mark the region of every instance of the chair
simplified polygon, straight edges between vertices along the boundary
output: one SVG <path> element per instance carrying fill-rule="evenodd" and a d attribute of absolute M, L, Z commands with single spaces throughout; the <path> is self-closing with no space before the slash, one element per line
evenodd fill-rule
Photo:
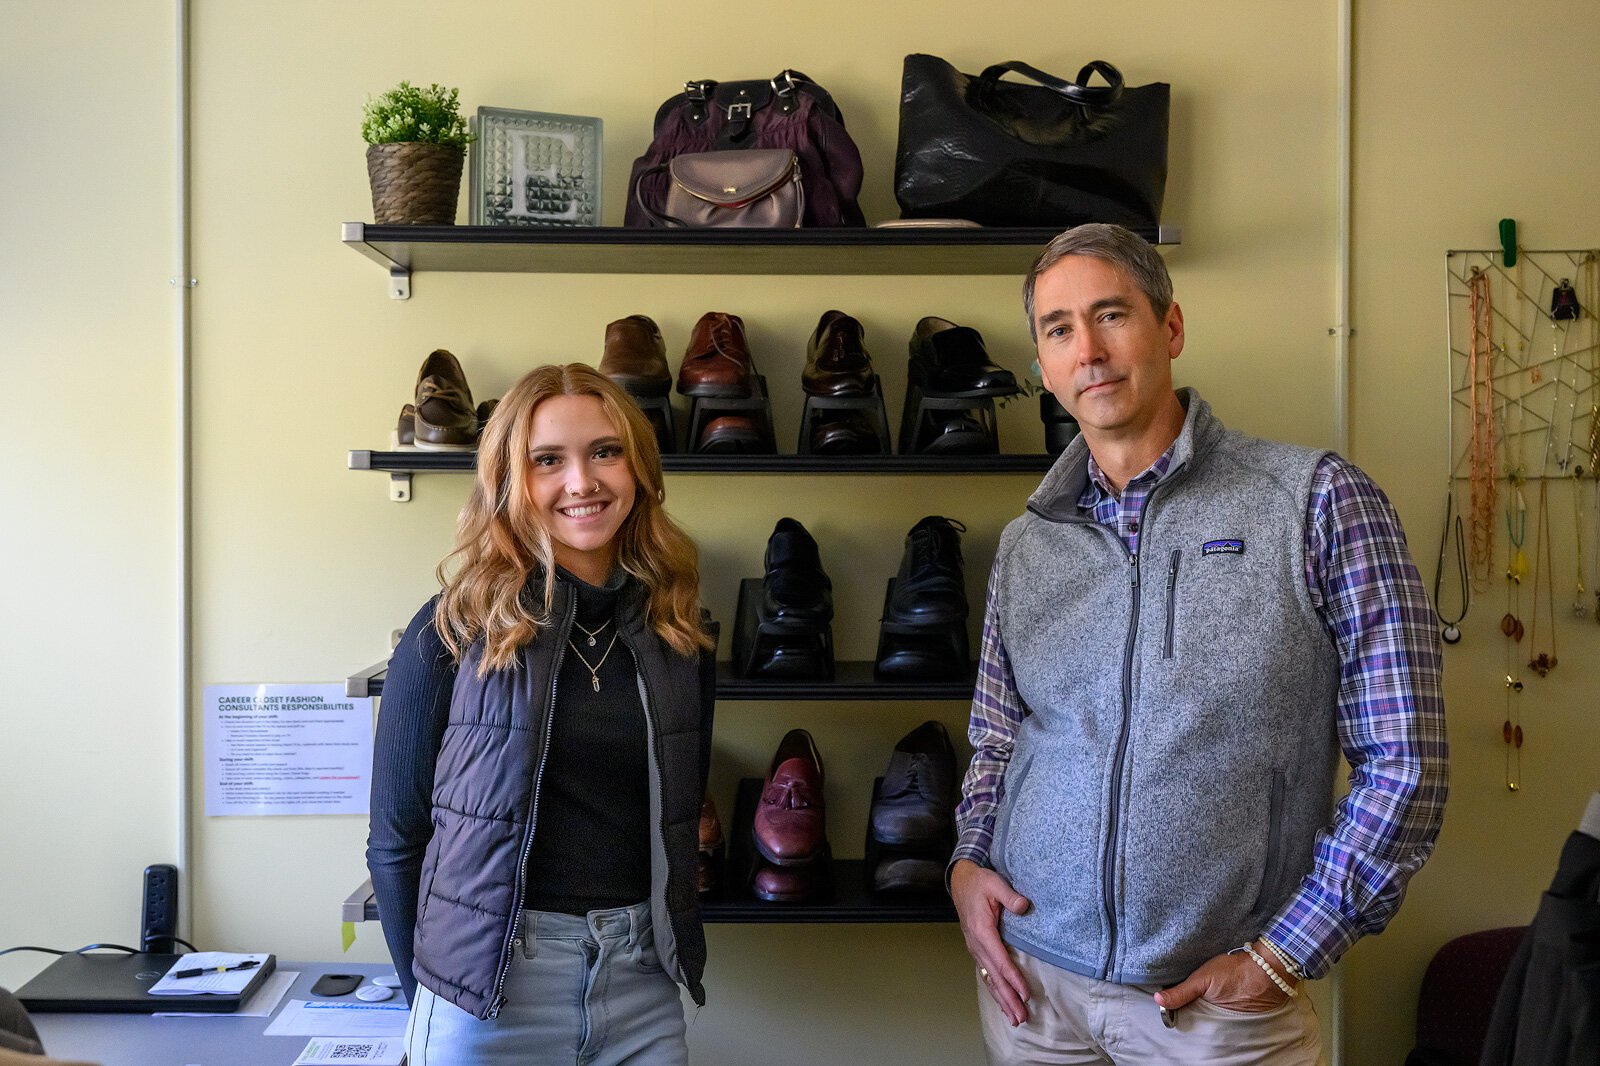
<path fill-rule="evenodd" d="M 1406 1066 L 1477 1066 L 1485 1043 L 1490 1017 L 1513 955 L 1529 929 L 1524 925 L 1475 932 L 1451 939 L 1435 953 L 1425 973 L 1419 995 L 1416 1028 L 1416 1045 L 1406 1060 Z"/>

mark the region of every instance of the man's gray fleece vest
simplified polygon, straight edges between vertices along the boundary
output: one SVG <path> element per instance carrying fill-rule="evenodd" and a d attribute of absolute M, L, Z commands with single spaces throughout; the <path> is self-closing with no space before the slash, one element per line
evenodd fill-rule
<path fill-rule="evenodd" d="M 432 816 L 434 828 L 423 862 L 413 970 L 420 984 L 482 1020 L 496 1015 L 504 1000 L 501 988 L 519 921 L 524 865 L 536 822 L 536 783 L 547 740 L 560 654 L 571 631 L 575 599 L 568 585 L 556 582 L 555 626 L 521 650 L 519 667 L 476 676 L 482 645 L 473 645 L 461 661 L 438 757 Z M 656 826 L 651 857 L 651 911 L 655 944 L 664 966 L 702 1004 L 705 943 L 698 910 L 696 849 L 709 741 L 699 657 L 674 655 L 645 626 L 641 590 L 630 585 L 617 605 L 619 636 L 636 660 L 649 735 L 649 803 Z"/>
<path fill-rule="evenodd" d="M 1305 525 L 1314 470 L 1323 454 L 1227 431 L 1192 390 L 1180 391 L 1187 413 L 1169 471 L 1144 505 L 1138 556 L 1076 504 L 1087 478 L 1087 449 L 1081 437 L 1062 454 L 1021 516 L 1004 531 L 995 564 L 1000 630 L 1027 713 L 1020 728 L 1004 782 L 990 861 L 1033 904 L 1027 915 L 1004 915 L 1002 937 L 1019 950 L 1074 972 L 1119 983 L 1168 984 L 1188 976 L 1203 960 L 1257 937 L 1312 867 L 1315 832 L 1331 819 L 1339 665 L 1336 648 L 1312 606 L 1305 582 Z"/>

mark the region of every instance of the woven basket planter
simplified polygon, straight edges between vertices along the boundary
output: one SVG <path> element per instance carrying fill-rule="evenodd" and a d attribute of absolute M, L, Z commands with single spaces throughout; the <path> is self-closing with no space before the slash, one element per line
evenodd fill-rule
<path fill-rule="evenodd" d="M 465 152 L 460 146 L 418 142 L 398 142 L 368 146 L 367 165 L 371 187 L 375 222 L 379 224 L 420 224 L 449 225 L 454 223 Z"/>

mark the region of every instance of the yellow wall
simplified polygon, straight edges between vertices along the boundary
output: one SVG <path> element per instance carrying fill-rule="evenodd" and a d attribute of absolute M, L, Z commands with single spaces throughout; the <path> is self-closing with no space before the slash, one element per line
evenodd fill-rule
<path fill-rule="evenodd" d="M 619 223 L 628 165 L 646 142 L 653 109 L 687 77 L 759 77 L 795 65 L 833 90 L 866 160 L 868 220 L 889 218 L 900 59 L 909 50 L 945 55 L 967 70 L 1013 56 L 1067 74 L 1089 58 L 1111 58 L 1135 81 L 1173 83 L 1172 174 L 1166 216 L 1183 225 L 1184 244 L 1167 252 L 1190 329 L 1179 373 L 1240 428 L 1312 445 L 1333 441 L 1336 102 L 1335 5 L 1155 2 L 1131 10 L 1094 4 L 815 3 L 790 15 L 715 20 L 663 3 L 592 4 L 571 23 L 515 3 L 193 4 L 194 368 L 193 722 L 206 683 L 330 681 L 374 660 L 427 594 L 468 483 L 464 477 L 419 477 L 414 503 L 388 503 L 382 477 L 343 470 L 346 449 L 382 447 L 424 354 L 441 345 L 461 356 L 477 396 L 495 396 L 537 362 L 597 358 L 605 322 L 640 311 L 660 321 L 675 359 L 703 310 L 730 310 L 747 318 L 758 365 L 780 391 L 779 440 L 793 440 L 805 340 L 821 311 L 836 305 L 861 318 L 892 398 L 904 384 L 904 337 L 929 312 L 979 327 L 999 360 L 1021 372 L 1031 359 L 1013 278 L 418 275 L 410 302 L 387 300 L 381 270 L 338 244 L 337 222 L 371 217 L 358 126 L 362 101 L 403 78 L 457 85 L 469 110 L 481 104 L 599 115 L 605 119 L 606 222 Z M 34 814 L 4 821 L 4 855 L 49 854 L 29 880 L 0 879 L 0 945 L 131 937 L 138 869 L 175 851 L 175 404 L 171 397 L 171 14 L 169 4 L 20 4 L 0 76 L 37 122 L 5 131 L 40 150 L 35 159 L 6 155 L 5 241 L 4 357 L 50 407 L 23 411 L 27 458 L 6 476 L 0 542 L 13 575 L 0 689 L 26 756 L 4 776 L 6 808 Z M 1600 244 L 1592 202 L 1600 160 L 1553 101 L 1594 99 L 1597 32 L 1590 5 L 1574 2 L 1537 23 L 1490 4 L 1358 5 L 1353 453 L 1392 493 L 1429 577 L 1444 473 L 1442 250 L 1490 243 L 1497 217 L 1522 216 L 1529 246 Z M 1348 1062 L 1389 1063 L 1403 1058 L 1421 968 L 1441 940 L 1468 929 L 1525 920 L 1594 779 L 1594 767 L 1593 668 L 1575 629 L 1528 756 L 1529 790 L 1514 800 L 1497 791 L 1491 609 L 1481 608 L 1447 666 L 1457 774 L 1442 848 L 1389 933 L 1349 956 Z M 711 926 L 710 1004 L 690 1028 L 698 1062 L 876 1062 L 976 1061 L 978 1044 L 969 967 L 954 927 Z M 756 574 L 772 522 L 788 513 L 815 532 L 839 594 L 841 655 L 871 657 L 881 581 L 895 569 L 904 530 L 925 513 L 962 518 L 974 601 L 999 532 L 1036 479 L 675 475 L 667 503 L 703 545 L 707 604 L 726 621 L 739 577 Z M 312 959 L 338 954 L 337 904 L 363 877 L 364 818 L 207 819 L 195 806 L 194 940 Z M 727 809 L 736 777 L 760 773 L 784 729 L 811 727 L 828 762 L 832 836 L 841 855 L 859 854 L 868 788 L 898 736 L 932 714 L 961 730 L 961 704 L 726 704 L 719 708 L 713 790 Z M 1039 425 L 1023 404 L 1004 413 L 1007 449 L 1037 450 Z M 82 158 L 120 178 L 73 185 L 56 176 Z M 378 930 L 362 928 L 352 958 L 383 958 Z M 186 766 L 197 797 L 203 764 L 196 746 Z"/>
<path fill-rule="evenodd" d="M 1497 219 L 1516 217 L 1523 246 L 1532 249 L 1600 248 L 1600 145 L 1579 119 L 1600 95 L 1600 22 L 1592 2 L 1544 4 L 1532 18 L 1498 4 L 1358 4 L 1353 381 L 1354 456 L 1397 501 L 1424 576 L 1431 582 L 1445 502 L 1446 451 L 1444 250 L 1497 247 Z M 1413 992 L 1436 946 L 1465 931 L 1527 923 L 1554 871 L 1556 856 L 1600 782 L 1600 656 L 1600 625 L 1571 617 L 1574 535 L 1570 484 L 1558 484 L 1550 495 L 1560 666 L 1542 681 L 1525 668 L 1523 789 L 1513 796 L 1504 787 L 1505 641 L 1497 627 L 1507 605 L 1502 581 L 1474 601 L 1460 645 L 1446 651 L 1446 688 L 1452 756 L 1451 796 L 1436 856 L 1415 880 L 1401 915 L 1383 937 L 1358 946 L 1349 956 L 1348 1005 L 1352 1062 L 1393 1062 L 1411 1037 Z"/>
<path fill-rule="evenodd" d="M 6 6 L 0 42 L 0 206 L 0 359 L 4 441 L 14 454 L 0 474 L 0 757 L 0 949 L 23 943 L 75 948 L 96 941 L 130 942 L 136 937 L 143 866 L 176 860 L 181 690 L 178 665 L 177 440 L 174 424 L 175 250 L 172 17 L 165 6 L 70 2 Z M 42 955 L 0 957 L 0 984 L 12 988 L 46 961 Z"/>

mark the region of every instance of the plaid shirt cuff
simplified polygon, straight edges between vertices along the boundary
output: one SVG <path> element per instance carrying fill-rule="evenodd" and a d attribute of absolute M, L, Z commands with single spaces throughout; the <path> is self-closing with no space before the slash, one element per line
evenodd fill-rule
<path fill-rule="evenodd" d="M 1328 906 L 1318 895 L 1302 888 L 1262 932 L 1300 966 L 1307 979 L 1318 979 L 1324 976 L 1338 960 L 1360 937 L 1360 932 L 1337 908 Z"/>

